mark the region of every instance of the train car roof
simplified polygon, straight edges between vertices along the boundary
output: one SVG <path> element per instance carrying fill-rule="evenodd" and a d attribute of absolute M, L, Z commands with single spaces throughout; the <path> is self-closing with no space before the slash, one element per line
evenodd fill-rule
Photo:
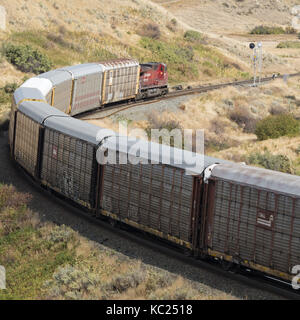
<path fill-rule="evenodd" d="M 266 190 L 272 192 L 283 194 L 286 194 L 300 198 L 300 177 L 298 176 L 256 167 L 249 166 L 244 164 L 226 163 L 228 164 L 222 164 L 214 167 L 212 171 L 212 177 L 218 178 L 243 185 Z"/>
<path fill-rule="evenodd" d="M 29 101 L 23 101 L 19 106 L 18 110 L 29 117 L 35 121 L 39 123 L 43 123 L 43 121 L 49 117 L 53 116 L 68 117 L 70 117 L 61 111 L 53 107 L 46 103 L 41 102 Z"/>
<path fill-rule="evenodd" d="M 38 75 L 37 78 L 44 78 L 48 79 L 52 82 L 53 86 L 57 86 L 63 83 L 63 82 L 70 81 L 72 80 L 72 76 L 70 72 L 66 70 L 61 69 L 57 69 Z"/>
<path fill-rule="evenodd" d="M 52 116 L 54 117 L 47 118 L 44 122 L 45 127 L 49 128 L 54 130 L 76 138 L 83 140 L 95 145 L 98 145 L 99 142 L 97 138 L 97 134 L 101 128 L 92 124 L 70 117 L 64 117 Z"/>
<path fill-rule="evenodd" d="M 19 87 L 14 93 L 14 100 L 16 104 L 18 104 L 23 101 L 26 100 L 44 101 L 46 104 L 46 99 L 44 95 L 41 92 L 41 91 L 35 88 Z"/>
<path fill-rule="evenodd" d="M 88 64 L 83 64 L 72 66 L 61 68 L 61 70 L 66 71 L 70 73 L 74 79 L 90 75 L 90 74 L 101 73 L 104 71 L 104 67 L 100 64 L 94 63 L 86 63 Z"/>
<path fill-rule="evenodd" d="M 187 174 L 194 175 L 201 175 L 206 168 L 213 164 L 220 163 L 231 163 L 228 161 L 222 160 L 211 157 L 207 157 L 203 155 L 161 144 L 144 140 L 132 138 L 124 136 L 112 136 L 103 140 L 99 147 L 103 152 L 107 150 L 116 151 L 127 155 L 128 158 L 135 163 L 156 163 L 169 165 L 173 167 L 180 168 L 186 171 Z"/>

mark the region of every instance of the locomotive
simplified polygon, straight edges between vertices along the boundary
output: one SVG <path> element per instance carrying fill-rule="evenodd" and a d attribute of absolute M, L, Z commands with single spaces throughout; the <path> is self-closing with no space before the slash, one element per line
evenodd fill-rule
<path fill-rule="evenodd" d="M 167 68 L 166 64 L 160 63 L 155 63 L 150 63 L 140 65 L 141 69 L 140 74 L 140 86 L 138 95 L 138 99 L 140 98 L 142 99 L 157 96 L 166 95 L 168 92 L 168 75 Z"/>

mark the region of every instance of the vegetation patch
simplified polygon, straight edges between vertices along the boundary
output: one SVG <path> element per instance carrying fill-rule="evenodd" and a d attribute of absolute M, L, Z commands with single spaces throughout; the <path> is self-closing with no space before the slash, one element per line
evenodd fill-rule
<path fill-rule="evenodd" d="M 143 27 L 139 30 L 138 34 L 144 37 L 148 37 L 152 39 L 159 39 L 161 36 L 161 32 L 159 27 L 157 24 L 150 23 L 143 25 Z"/>
<path fill-rule="evenodd" d="M 49 69 L 48 62 L 41 57 L 49 57 L 48 60 L 51 61 L 52 68 L 56 68 L 81 63 L 100 61 L 118 58 L 134 58 L 141 62 L 158 61 L 167 63 L 169 72 L 169 79 L 171 83 L 180 83 L 190 81 L 198 81 L 199 77 L 204 75 L 216 78 L 224 77 L 229 78 L 247 78 L 249 74 L 241 70 L 239 66 L 225 58 L 222 54 L 214 50 L 203 44 L 203 38 L 200 33 L 193 31 L 189 31 L 183 36 L 171 37 L 162 40 L 163 34 L 159 26 L 154 23 L 144 25 L 136 32 L 143 36 L 138 43 L 134 45 L 126 44 L 107 34 L 94 34 L 87 32 L 80 32 L 70 31 L 65 28 L 58 27 L 56 31 L 51 32 L 30 30 L 19 32 L 13 32 L 6 41 L 14 46 L 13 52 L 9 51 L 7 60 L 12 63 L 18 63 L 23 71 L 30 71 L 32 67 L 27 66 L 29 62 L 25 59 L 26 48 L 30 48 L 41 55 L 37 54 L 42 63 L 33 64 L 36 70 L 32 72 L 40 72 Z M 169 22 L 169 27 L 174 29 L 178 24 L 174 19 Z M 16 51 L 15 46 L 20 53 L 21 59 L 17 54 L 17 59 L 13 59 L 16 55 Z"/>
<path fill-rule="evenodd" d="M 294 118 L 292 114 L 280 114 L 278 115 L 272 115 L 258 122 L 256 126 L 255 133 L 259 140 L 273 139 L 278 138 L 282 136 L 295 136 L 299 135 L 300 131 L 300 122 Z"/>
<path fill-rule="evenodd" d="M 237 66 L 225 59 L 222 55 L 207 47 L 207 46 L 189 41 L 183 38 L 167 41 L 156 40 L 148 37 L 143 37 L 140 41 L 141 46 L 145 51 L 141 55 L 140 51 L 136 57 L 140 62 L 151 61 L 164 61 L 168 66 L 170 82 L 175 82 L 198 80 L 201 73 L 203 73 L 207 76 L 212 77 L 232 77 L 243 78 L 248 76 L 248 73 L 245 73 L 238 69 Z"/>
<path fill-rule="evenodd" d="M 200 33 L 196 31 L 192 30 L 187 30 L 189 31 L 186 31 L 184 35 L 184 39 L 190 42 L 197 43 L 202 43 L 203 39 L 203 35 Z"/>
<path fill-rule="evenodd" d="M 249 133 L 254 133 L 256 129 L 256 125 L 258 121 L 250 112 L 246 107 L 239 106 L 229 113 L 229 118 L 236 123 L 242 128 L 244 132 Z"/>
<path fill-rule="evenodd" d="M 288 157 L 284 155 L 274 155 L 267 151 L 263 153 L 261 153 L 257 152 L 250 155 L 247 159 L 247 163 L 252 165 L 256 165 L 267 169 L 278 171 L 286 173 L 292 173 L 291 163 Z"/>
<path fill-rule="evenodd" d="M 285 42 L 280 42 L 277 46 L 277 48 L 285 48 L 300 49 L 300 42 L 298 41 L 283 41 Z"/>
<path fill-rule="evenodd" d="M 69 239 L 69 242 L 63 240 L 55 243 L 47 238 L 44 234 L 46 228 L 41 223 L 37 214 L 28 209 L 27 204 L 31 199 L 30 195 L 17 192 L 13 187 L 2 185 L 0 187 L 0 264 L 6 268 L 6 290 L 0 290 L 0 299 L 33 299 L 41 297 L 43 284 L 46 279 L 50 278 L 57 267 L 66 263 L 73 263 L 75 256 L 75 252 L 76 242 Z"/>
<path fill-rule="evenodd" d="M 158 116 L 160 115 L 153 114 L 149 117 L 148 121 L 148 125 L 145 130 L 147 135 L 149 139 L 155 139 L 155 138 L 152 134 L 152 129 L 160 130 L 159 131 L 160 136 L 158 137 L 159 141 L 157 141 L 157 142 L 174 146 L 176 137 L 179 132 L 180 134 L 180 138 L 179 136 L 178 143 L 180 139 L 181 147 L 183 142 L 182 135 L 182 129 L 178 121 L 172 120 L 163 120 Z M 171 134 L 175 133 L 174 136 Z"/>
<path fill-rule="evenodd" d="M 272 26 L 268 26 L 260 25 L 262 26 L 257 26 L 253 29 L 251 30 L 250 34 L 266 35 L 267 34 L 293 34 L 297 33 L 297 30 L 291 27 L 285 27 L 287 28 Z"/>
<path fill-rule="evenodd" d="M 47 56 L 43 54 L 38 50 L 33 48 L 29 45 L 16 45 L 9 43 L 3 47 L 3 51 L 6 58 L 9 62 L 17 67 L 20 71 L 25 72 L 38 74 L 49 71 L 52 67 L 52 63 Z"/>
<path fill-rule="evenodd" d="M 69 299 L 73 300 L 92 299 L 162 299 L 191 299 L 234 298 L 230 295 L 223 294 L 203 284 L 196 284 L 179 276 L 158 268 L 144 264 L 138 260 L 130 258 L 118 252 L 99 244 L 94 243 L 81 236 L 65 225 L 57 226 L 50 223 L 42 223 L 37 214 L 28 209 L 28 204 L 31 199 L 31 195 L 18 192 L 14 187 L 0 184 L 0 264 L 6 268 L 6 290 L 0 290 L 0 300 L 13 299 Z"/>

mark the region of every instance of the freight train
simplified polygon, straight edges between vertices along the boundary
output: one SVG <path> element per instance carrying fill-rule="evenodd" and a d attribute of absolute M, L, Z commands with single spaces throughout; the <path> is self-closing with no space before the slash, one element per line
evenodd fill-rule
<path fill-rule="evenodd" d="M 169 163 L 150 161 L 153 142 L 140 142 L 144 161 L 139 161 L 135 164 L 106 163 L 102 164 L 97 160 L 99 155 L 114 151 L 120 156 L 140 158 L 129 148 L 136 141 L 117 135 L 112 135 L 98 127 L 76 119 L 72 115 L 122 99 L 134 98 L 147 83 L 151 89 L 158 88 L 165 90 L 166 68 L 163 64 L 148 64 L 141 67 L 142 82 L 140 82 L 140 67 L 136 61 L 127 60 L 68 67 L 48 72 L 25 82 L 14 94 L 9 132 L 11 156 L 30 176 L 42 186 L 89 210 L 90 214 L 97 217 L 105 217 L 154 235 L 186 250 L 194 257 L 217 259 L 224 264 L 237 266 L 290 282 L 295 276 L 293 272 L 295 266 L 300 265 L 300 177 L 204 156 L 204 164 L 191 172 L 189 165 L 177 162 L 178 149 L 170 148 L 172 157 Z M 153 80 L 150 72 L 158 72 L 165 79 L 161 82 Z M 187 151 L 181 151 L 186 159 L 200 156 Z"/>
<path fill-rule="evenodd" d="M 64 112 L 73 116 L 88 110 L 104 107 L 109 104 L 129 100 L 138 100 L 156 96 L 164 95 L 168 93 L 168 75 L 167 66 L 162 63 L 149 63 L 140 65 L 137 61 L 128 59 L 121 59 L 98 63 L 94 63 L 62 68 L 45 73 L 27 81 L 22 87 L 36 87 L 35 83 L 39 83 L 40 88 L 47 92 L 46 101 L 52 106 Z"/>

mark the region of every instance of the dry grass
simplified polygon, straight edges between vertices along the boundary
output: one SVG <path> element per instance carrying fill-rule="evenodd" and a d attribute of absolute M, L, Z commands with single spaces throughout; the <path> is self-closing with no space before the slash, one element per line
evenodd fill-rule
<path fill-rule="evenodd" d="M 235 297 L 200 283 L 191 281 L 176 274 L 145 264 L 138 260 L 126 256 L 114 250 L 86 239 L 69 227 L 63 225 L 59 226 L 52 223 L 41 223 L 39 215 L 29 210 L 27 206 L 31 198 L 30 194 L 19 193 L 13 186 L 0 185 L 0 264 L 6 267 L 7 275 L 7 290 L 0 290 L 0 299 L 55 299 L 62 300 L 69 299 L 73 300 L 92 299 L 162 299 L 235 299 Z"/>

